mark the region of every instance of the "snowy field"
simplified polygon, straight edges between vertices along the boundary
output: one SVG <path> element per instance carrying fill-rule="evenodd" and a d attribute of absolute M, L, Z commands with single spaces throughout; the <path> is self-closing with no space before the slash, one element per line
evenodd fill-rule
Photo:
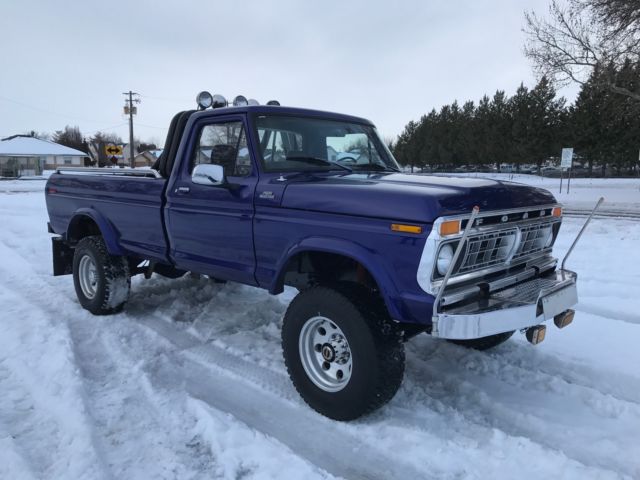
<path fill-rule="evenodd" d="M 279 325 L 292 291 L 275 298 L 258 289 L 186 277 L 173 281 L 154 276 L 150 281 L 134 278 L 131 298 L 123 314 L 96 318 L 79 307 L 70 276 L 52 278 L 49 234 L 41 181 L 0 181 L 0 479 L 319 479 L 323 478 L 444 479 L 500 479 L 529 478 L 596 479 L 640 479 L 640 220 L 595 218 L 567 265 L 579 273 L 580 301 L 574 323 L 561 332 L 551 325 L 544 342 L 534 348 L 520 335 L 489 353 L 474 352 L 422 335 L 407 344 L 407 371 L 402 388 L 387 406 L 370 416 L 349 424 L 337 423 L 315 414 L 300 401 L 286 374 L 280 350 Z M 560 201 L 591 206 L 599 195 L 609 196 L 620 209 L 640 205 L 638 180 L 573 180 L 571 193 Z M 584 219 L 566 217 L 555 251 L 563 255 Z M 557 181 L 527 176 L 527 182 L 557 189 Z"/>

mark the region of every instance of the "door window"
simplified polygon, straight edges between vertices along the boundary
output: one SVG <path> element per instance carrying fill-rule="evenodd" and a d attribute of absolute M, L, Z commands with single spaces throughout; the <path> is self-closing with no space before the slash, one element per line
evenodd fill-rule
<path fill-rule="evenodd" d="M 233 121 L 208 125 L 202 128 L 195 149 L 191 166 L 191 171 L 195 165 L 205 163 L 223 165 L 226 176 L 247 176 L 251 174 L 252 166 L 243 121 Z"/>

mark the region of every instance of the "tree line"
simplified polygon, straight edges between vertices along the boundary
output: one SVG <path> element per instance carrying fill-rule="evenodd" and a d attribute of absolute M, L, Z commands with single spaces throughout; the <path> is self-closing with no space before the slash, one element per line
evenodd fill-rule
<path fill-rule="evenodd" d="M 54 142 L 86 153 L 100 166 L 110 165 L 111 162 L 104 150 L 105 146 L 110 144 L 119 145 L 124 144 L 122 139 L 118 134 L 98 131 L 88 137 L 83 134 L 78 126 L 71 126 L 67 125 L 64 129 L 55 131 L 52 135 L 42 132 L 31 131 L 28 135 L 45 140 L 50 140 Z M 149 150 L 154 150 L 157 148 L 156 144 L 149 142 L 143 142 L 135 138 L 134 143 L 136 153 L 140 153 Z M 94 151 L 98 154 L 96 159 L 90 152 L 90 144 L 95 147 Z"/>
<path fill-rule="evenodd" d="M 632 173 L 637 166 L 640 147 L 640 102 L 629 96 L 617 94 L 606 86 L 612 77 L 619 87 L 636 90 L 640 75 L 640 66 L 627 61 L 619 68 L 612 64 L 605 69 L 595 68 L 586 82 L 582 85 L 578 96 L 573 104 L 567 104 L 565 99 L 556 95 L 556 89 L 545 75 L 531 90 L 522 83 L 511 98 L 500 89 L 491 97 L 484 95 L 478 103 L 467 101 L 461 105 L 457 101 L 424 115 L 417 121 L 410 121 L 392 146 L 394 155 L 402 165 L 414 168 L 451 169 L 462 166 L 491 167 L 506 163 L 519 167 L 523 165 L 535 165 L 539 169 L 549 161 L 558 161 L 562 147 L 574 147 L 576 164 L 583 164 L 591 173 L 599 173 L 608 167 L 618 174 Z"/>

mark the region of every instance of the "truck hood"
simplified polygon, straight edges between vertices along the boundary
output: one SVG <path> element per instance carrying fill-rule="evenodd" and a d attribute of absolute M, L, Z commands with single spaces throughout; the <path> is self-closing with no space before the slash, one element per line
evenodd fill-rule
<path fill-rule="evenodd" d="M 291 181 L 286 187 L 281 203 L 281 207 L 323 212 L 400 220 L 422 223 L 430 223 L 440 216 L 469 213 L 474 206 L 479 205 L 481 212 L 552 204 L 556 203 L 554 196 L 547 190 L 516 183 L 479 178 L 413 175 L 397 173 L 383 173 L 377 174 L 353 173 L 344 175 L 315 176 Z"/>

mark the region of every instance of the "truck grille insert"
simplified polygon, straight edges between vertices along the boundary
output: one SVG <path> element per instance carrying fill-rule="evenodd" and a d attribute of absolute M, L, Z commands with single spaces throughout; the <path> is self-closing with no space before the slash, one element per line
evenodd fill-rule
<path fill-rule="evenodd" d="M 517 258 L 539 252 L 545 249 L 547 242 L 552 234 L 552 224 L 547 223 L 545 224 L 529 225 L 520 229 L 521 235 L 521 239 L 518 248 L 513 258 Z"/>
<path fill-rule="evenodd" d="M 510 254 L 513 248 L 517 234 L 517 230 L 507 230 L 509 231 L 490 232 L 469 238 L 467 242 L 466 254 L 462 264 L 458 270 L 458 273 L 465 273 L 474 270 L 489 267 L 504 262 Z"/>

